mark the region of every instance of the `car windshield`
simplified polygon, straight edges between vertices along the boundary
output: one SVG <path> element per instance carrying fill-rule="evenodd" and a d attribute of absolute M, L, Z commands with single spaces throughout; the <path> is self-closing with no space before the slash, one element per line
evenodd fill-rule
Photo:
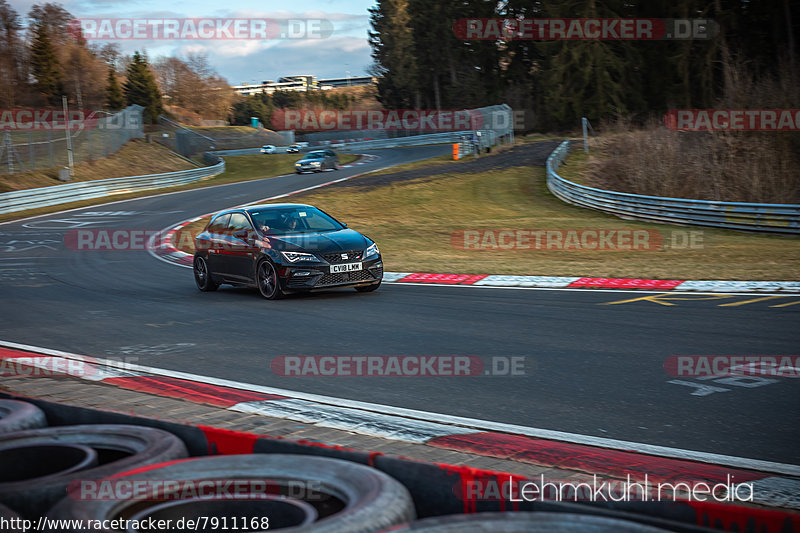
<path fill-rule="evenodd" d="M 324 158 L 324 153 L 320 152 L 311 152 L 305 156 L 305 159 L 317 159 Z"/>
<path fill-rule="evenodd" d="M 314 232 L 324 232 L 342 230 L 344 226 L 328 215 L 313 207 L 292 207 L 290 208 L 279 208 L 249 211 L 250 215 L 258 231 L 266 235 L 279 235 Z"/>

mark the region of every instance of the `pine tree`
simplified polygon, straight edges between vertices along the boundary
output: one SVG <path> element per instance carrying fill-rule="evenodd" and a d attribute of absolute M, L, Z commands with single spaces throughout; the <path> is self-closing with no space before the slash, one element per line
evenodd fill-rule
<path fill-rule="evenodd" d="M 21 35 L 21 26 L 18 13 L 4 0 L 0 0 L 0 108 L 13 108 L 26 88 L 25 75 Z"/>
<path fill-rule="evenodd" d="M 160 91 L 156 83 L 145 57 L 137 51 L 136 51 L 128 68 L 127 75 L 127 79 L 123 87 L 127 105 L 139 105 L 145 108 L 144 115 L 145 119 L 150 123 L 156 123 L 158 119 L 158 115 L 163 113 L 163 109 Z"/>
<path fill-rule="evenodd" d="M 379 0 L 377 7 L 369 9 L 371 24 L 374 30 L 368 33 L 374 62 L 372 73 L 381 77 L 378 83 L 378 98 L 386 108 L 411 108 L 420 107 L 420 95 L 417 63 L 415 57 L 414 45 L 407 0 Z"/>
<path fill-rule="evenodd" d="M 34 35 L 30 51 L 30 61 L 32 73 L 36 81 L 35 85 L 38 92 L 50 105 L 61 105 L 61 97 L 64 92 L 63 81 L 63 75 L 50 40 L 46 26 L 42 24 L 35 24 L 34 29 Z"/>
<path fill-rule="evenodd" d="M 116 110 L 122 109 L 125 105 L 125 98 L 122 92 L 114 67 L 109 65 L 106 92 L 106 104 L 109 109 Z"/>
<path fill-rule="evenodd" d="M 551 61 L 545 76 L 545 92 L 550 110 L 558 126 L 574 126 L 583 115 L 591 120 L 623 116 L 642 107 L 638 72 L 641 61 L 635 48 L 623 42 L 591 40 L 563 41 L 550 42 L 545 48 L 551 50 Z M 625 3 L 620 0 L 567 0 L 551 7 L 554 16 L 584 18 L 619 18 Z"/>

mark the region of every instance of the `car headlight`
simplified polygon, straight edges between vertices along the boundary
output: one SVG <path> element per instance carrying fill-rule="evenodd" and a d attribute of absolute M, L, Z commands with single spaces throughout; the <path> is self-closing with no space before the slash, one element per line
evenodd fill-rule
<path fill-rule="evenodd" d="M 317 261 L 317 257 L 310 253 L 294 252 L 290 252 L 282 251 L 281 253 L 285 259 L 292 263 L 306 261 Z"/>
<path fill-rule="evenodd" d="M 318 166 L 322 163 L 318 161 L 312 161 L 310 164 L 313 166 Z"/>
<path fill-rule="evenodd" d="M 368 247 L 365 251 L 362 258 L 364 260 L 368 259 L 375 256 L 378 256 L 380 253 L 379 249 L 376 243 L 374 243 Z"/>

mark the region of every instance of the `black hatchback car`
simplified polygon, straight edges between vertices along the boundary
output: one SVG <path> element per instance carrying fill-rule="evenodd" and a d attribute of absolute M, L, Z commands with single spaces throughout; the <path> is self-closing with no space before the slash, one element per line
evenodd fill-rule
<path fill-rule="evenodd" d="M 382 258 L 376 243 L 315 207 L 302 204 L 266 204 L 232 209 L 216 214 L 202 233 L 196 237 L 193 267 L 196 284 L 201 291 L 214 291 L 222 284 L 257 287 L 264 298 L 277 299 L 288 293 L 342 287 L 352 287 L 361 292 L 373 291 L 380 286 L 383 276 Z"/>

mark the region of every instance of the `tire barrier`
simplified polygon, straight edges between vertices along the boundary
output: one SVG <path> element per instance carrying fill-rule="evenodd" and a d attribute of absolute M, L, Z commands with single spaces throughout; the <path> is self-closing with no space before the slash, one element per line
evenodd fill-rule
<path fill-rule="evenodd" d="M 216 428 L 183 424 L 32 399 L 26 399 L 44 411 L 52 428 L 0 435 L 0 447 L 15 447 L 19 438 L 57 429 L 62 436 L 47 442 L 90 447 L 98 453 L 99 466 L 75 472 L 69 493 L 59 478 L 55 503 L 29 492 L 7 506 L 26 518 L 109 518 L 195 521 L 194 527 L 168 526 L 165 531 L 218 531 L 226 519 L 248 520 L 248 527 L 239 530 L 260 531 L 258 520 L 269 514 L 268 530 L 303 531 L 450 531 L 454 529 L 421 529 L 456 524 L 459 531 L 517 531 L 517 522 L 525 522 L 523 531 L 574 531 L 570 524 L 580 523 L 580 531 L 673 531 L 683 533 L 718 531 L 759 532 L 763 531 L 800 532 L 800 515 L 783 510 L 722 503 L 690 501 L 634 502 L 509 501 L 502 498 L 469 496 L 471 483 L 501 485 L 509 481 L 509 474 L 362 452 L 338 446 L 257 435 Z M 192 458 L 169 458 L 144 465 L 125 463 L 119 449 L 103 448 L 95 438 L 87 442 L 87 436 L 111 425 L 117 428 L 167 430 L 182 441 Z M 154 486 L 165 479 L 196 486 L 213 479 L 227 483 L 233 480 L 267 481 L 255 498 L 255 491 L 220 497 L 164 490 L 148 498 L 127 495 L 75 493 L 71 490 L 93 484 L 147 482 Z M 198 527 L 199 517 L 216 519 L 217 526 Z M 65 437 L 77 431 L 68 423 L 86 423 L 78 429 L 83 439 Z M 0 392 L 0 399 L 16 397 Z M 307 490 L 297 493 L 298 484 Z M 33 440 L 30 445 L 45 445 Z M 35 495 L 35 502 L 25 498 Z"/>
<path fill-rule="evenodd" d="M 261 510 L 278 502 L 264 502 L 258 499 L 264 490 L 274 491 L 287 498 L 299 499 L 314 507 L 319 518 L 312 524 L 286 531 L 341 532 L 364 533 L 378 530 L 407 522 L 415 517 L 413 502 L 407 489 L 396 480 L 378 470 L 346 461 L 328 458 L 278 454 L 250 454 L 197 458 L 154 468 L 128 476 L 124 472 L 114 476 L 117 483 L 153 482 L 153 486 L 168 479 L 176 487 L 172 492 L 166 489 L 160 494 L 163 499 L 181 499 L 178 490 L 185 491 L 187 487 L 200 487 L 215 480 L 244 484 L 250 491 L 255 484 L 267 481 L 266 486 L 259 484 L 258 492 L 241 495 L 252 505 L 251 512 Z M 127 510 L 144 504 L 141 500 L 90 500 L 68 497 L 63 499 L 49 511 L 48 516 L 53 519 L 110 520 L 117 516 L 129 514 Z M 213 504 L 220 516 L 235 516 L 235 508 L 243 506 L 245 502 L 233 497 L 227 500 L 218 498 Z M 182 506 L 191 515 L 202 516 L 201 507 L 207 502 L 184 500 Z M 165 516 L 170 508 L 159 507 L 143 511 L 140 516 L 156 515 Z M 270 515 L 247 515 L 251 519 Z M 269 523 L 263 530 L 275 528 Z"/>
<path fill-rule="evenodd" d="M 18 513 L 0 504 L 0 524 L 5 525 L 4 533 L 28 533 L 23 527 L 21 522 L 23 519 Z"/>
<path fill-rule="evenodd" d="M 508 512 L 504 513 L 478 513 L 470 515 L 444 516 L 424 519 L 391 531 L 402 532 L 411 531 L 423 533 L 460 533 L 466 531 L 477 533 L 534 533 L 538 532 L 579 533 L 604 533 L 608 532 L 629 533 L 661 533 L 669 531 L 618 519 L 587 515 L 564 513 L 537 513 Z"/>
<path fill-rule="evenodd" d="M 30 479 L 39 482 L 46 482 L 51 479 L 98 466 L 98 453 L 92 448 L 82 445 L 55 443 L 38 445 L 0 447 L 0 464 L 2 468 L 0 472 L 0 484 L 4 484 L 6 488 L 12 488 L 14 483 L 24 483 L 23 488 L 28 488 Z"/>
<path fill-rule="evenodd" d="M 185 445 L 179 438 L 163 430 L 148 427 L 128 425 L 97 425 L 65 426 L 28 430 L 0 435 L 0 459 L 27 456 L 19 479 L 7 479 L 0 473 L 0 503 L 4 504 L 26 517 L 40 516 L 42 512 L 64 497 L 70 482 L 81 479 L 98 479 L 129 469 L 187 457 Z M 87 449 L 94 459 L 81 463 L 76 452 Z M 38 463 L 47 461 L 49 453 L 54 456 L 50 468 L 40 468 Z M 11 464 L 2 464 L 2 471 L 11 470 Z M 69 467 L 69 463 L 80 464 L 81 468 Z"/>
<path fill-rule="evenodd" d="M 33 404 L 21 401 L 11 400 L 0 400 L 0 435 L 10 432 L 46 427 L 47 423 L 44 412 Z"/>
<path fill-rule="evenodd" d="M 137 523 L 152 521 L 176 525 L 161 530 L 179 533 L 186 530 L 179 524 L 202 524 L 205 517 L 214 517 L 223 523 L 251 525 L 262 523 L 268 529 L 284 529 L 309 526 L 318 518 L 318 513 L 312 505 L 302 500 L 283 497 L 270 496 L 256 500 L 213 499 L 197 498 L 164 503 L 149 507 L 132 516 L 130 521 Z M 149 530 L 130 525 L 126 533 L 143 533 Z M 214 531 L 214 527 L 205 527 L 197 530 Z"/>

